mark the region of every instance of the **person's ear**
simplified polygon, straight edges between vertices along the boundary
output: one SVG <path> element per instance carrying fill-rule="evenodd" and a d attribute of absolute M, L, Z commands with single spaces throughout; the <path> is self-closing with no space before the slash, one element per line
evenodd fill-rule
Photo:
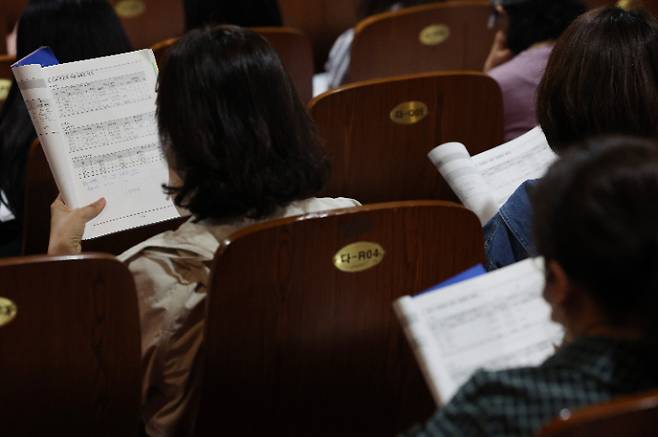
<path fill-rule="evenodd" d="M 549 260 L 546 265 L 546 281 L 544 293 L 545 299 L 553 306 L 561 306 L 569 299 L 570 295 L 571 285 L 567 275 L 562 266 L 556 260 Z"/>

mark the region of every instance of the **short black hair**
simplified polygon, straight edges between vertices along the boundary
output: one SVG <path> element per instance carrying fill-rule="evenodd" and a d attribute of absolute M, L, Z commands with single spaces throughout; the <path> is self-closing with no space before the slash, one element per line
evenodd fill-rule
<path fill-rule="evenodd" d="M 209 25 L 230 24 L 246 27 L 279 26 L 283 24 L 277 0 L 184 0 L 185 26 L 187 31 Z"/>
<path fill-rule="evenodd" d="M 172 47 L 160 74 L 157 115 L 161 137 L 169 163 L 183 181 L 180 187 L 164 187 L 174 198 L 176 204 L 189 210 L 197 219 L 260 218 L 266 217 L 291 202 L 311 197 L 322 189 L 328 176 L 328 161 L 318 139 L 314 126 L 276 52 L 262 36 L 246 29 L 224 25 L 191 31 Z"/>
<path fill-rule="evenodd" d="M 107 0 L 30 0 L 24 10 L 19 20 L 17 34 L 17 59 L 21 58 L 42 46 L 50 46 L 60 62 L 64 63 L 126 52 L 131 50 L 131 46 L 124 30 L 114 10 Z M 30 145 L 37 136 L 15 80 L 0 113 L 0 189 L 5 192 L 11 211 L 20 219 L 23 213 L 24 181 L 26 163 Z"/>
<path fill-rule="evenodd" d="M 612 135 L 629 135 L 656 139 L 658 135 L 658 24 L 652 16 L 642 10 L 628 11 L 613 7 L 590 11 L 574 21 L 557 42 L 549 58 L 545 72 L 537 92 L 537 117 L 550 145 L 556 152 L 561 153 L 573 144 L 593 136 Z"/>
<path fill-rule="evenodd" d="M 658 146 L 654 141 L 625 137 L 610 137 L 589 140 L 571 149 L 551 167 L 545 176 L 533 188 L 530 193 L 533 209 L 534 240 L 539 254 L 560 264 L 571 281 L 582 288 L 597 302 L 608 318 L 608 322 L 615 324 L 639 324 L 652 333 L 654 341 L 658 341 L 658 217 Z"/>
<path fill-rule="evenodd" d="M 507 42 L 508 48 L 515 54 L 522 52 L 536 43 L 557 39 L 573 20 L 585 11 L 585 7 L 580 0 L 529 0 L 524 2 L 512 4 L 504 7 L 508 17 Z"/>

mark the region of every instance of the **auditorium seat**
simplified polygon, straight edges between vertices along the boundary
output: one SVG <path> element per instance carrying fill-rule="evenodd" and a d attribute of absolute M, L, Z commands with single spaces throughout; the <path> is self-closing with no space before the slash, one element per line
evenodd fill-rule
<path fill-rule="evenodd" d="M 331 177 L 324 195 L 351 197 L 364 203 L 434 198 L 452 200 L 457 199 L 426 156 L 429 151 L 441 143 L 455 141 L 464 143 L 472 156 L 503 142 L 502 98 L 500 88 L 492 78 L 477 72 L 445 72 L 413 75 L 350 84 L 316 97 L 310 104 L 311 115 L 317 123 L 320 135 L 325 142 L 332 165 Z"/>
<path fill-rule="evenodd" d="M 650 392 L 637 395 L 620 397 L 609 402 L 573 410 L 564 410 L 557 419 L 550 423 L 540 432 L 539 437 L 615 437 L 619 436 L 630 437 L 646 437 L 655 435 L 658 430 L 658 389 Z"/>
<path fill-rule="evenodd" d="M 23 8 L 27 4 L 27 0 L 3 0 L 0 4 L 0 55 L 3 55 L 7 53 L 6 40 L 7 35 L 13 32 L 15 26 L 22 13 Z"/>
<path fill-rule="evenodd" d="M 141 396 L 140 327 L 134 281 L 127 267 L 110 256 L 89 254 L 80 256 L 11 258 L 0 260 L 0 376 L 1 434 L 5 436 L 33 436 L 64 435 L 68 437 L 109 436 L 138 436 Z"/>
<path fill-rule="evenodd" d="M 0 108 L 1 108 L 8 95 L 11 85 L 13 77 L 10 66 L 15 62 L 15 58 L 7 55 L 0 55 Z"/>
<path fill-rule="evenodd" d="M 182 0 L 110 0 L 126 31 L 134 48 L 138 49 L 149 48 L 154 44 L 167 38 L 183 35 L 184 29 L 184 13 Z"/>
<path fill-rule="evenodd" d="M 205 361 L 202 365 L 201 401 L 196 436 L 239 435 L 332 436 L 392 435 L 433 412 L 435 407 L 391 305 L 400 296 L 420 291 L 483 261 L 482 229 L 475 215 L 457 204 L 438 201 L 416 201 L 365 206 L 274 220 L 240 230 L 222 241 L 213 261 L 205 331 Z"/>
<path fill-rule="evenodd" d="M 47 253 L 50 227 L 50 206 L 58 194 L 58 189 L 55 183 L 43 150 L 39 142 L 35 140 L 30 149 L 26 172 L 22 251 L 24 255 L 42 254 Z M 188 217 L 183 217 L 124 231 L 82 242 L 82 250 L 87 251 L 103 252 L 115 255 L 120 254 L 129 248 L 159 233 L 178 228 Z"/>
<path fill-rule="evenodd" d="M 489 4 L 476 1 L 463 1 L 424 5 L 402 9 L 398 11 L 379 14 L 361 21 L 356 28 L 347 80 L 355 81 L 430 71 L 464 69 L 481 71 L 493 41 L 495 30 L 487 27 L 492 8 Z"/>
<path fill-rule="evenodd" d="M 252 29 L 265 37 L 277 52 L 283 63 L 288 71 L 295 86 L 302 102 L 306 103 L 310 101 L 312 96 L 312 78 L 313 74 L 312 55 L 312 49 L 309 39 L 297 29 L 281 27 L 260 27 Z M 167 50 L 177 41 L 177 38 L 171 38 L 155 44 L 152 48 L 156 57 L 157 62 L 161 65 L 165 58 Z"/>
<path fill-rule="evenodd" d="M 357 21 L 357 10 L 360 0 L 279 0 L 280 7 L 284 25 L 299 29 L 310 37 L 314 54 L 314 63 L 316 71 L 322 70 L 330 49 L 337 37 L 344 31 L 354 26 Z"/>

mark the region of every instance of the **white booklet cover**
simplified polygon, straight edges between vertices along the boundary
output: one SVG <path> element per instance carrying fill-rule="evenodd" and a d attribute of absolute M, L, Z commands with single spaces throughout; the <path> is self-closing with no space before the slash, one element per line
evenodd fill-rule
<path fill-rule="evenodd" d="M 550 320 L 550 307 L 542 297 L 544 283 L 543 262 L 541 258 L 525 260 L 507 267 L 451 285 L 416 295 L 403 297 L 394 302 L 394 307 L 437 405 L 448 402 L 458 389 L 477 369 L 498 370 L 516 367 L 538 365 L 555 351 L 555 345 L 562 344 L 563 328 Z"/>
<path fill-rule="evenodd" d="M 107 201 L 104 211 L 88 224 L 83 238 L 88 239 L 173 218 L 179 215 L 172 201 L 163 193 L 162 184 L 168 182 L 168 170 L 160 143 L 155 115 L 156 88 L 158 72 L 152 50 L 141 50 L 117 55 L 44 67 L 37 64 L 14 67 L 13 71 L 56 182 L 65 202 L 73 208 L 84 206 L 104 196 Z"/>
<path fill-rule="evenodd" d="M 445 143 L 434 148 L 428 154 L 429 158 L 466 208 L 476 213 L 483 225 L 491 219 L 515 190 L 525 181 L 542 177 L 556 158 L 555 153 L 551 150 L 541 129 L 536 127 L 520 137 L 471 157 L 464 145 L 456 142 Z"/>

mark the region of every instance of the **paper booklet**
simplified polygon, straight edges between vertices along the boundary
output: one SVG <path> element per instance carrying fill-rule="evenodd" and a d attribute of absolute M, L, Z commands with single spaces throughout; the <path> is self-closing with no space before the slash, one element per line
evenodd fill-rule
<path fill-rule="evenodd" d="M 162 184 L 168 182 L 168 171 L 160 144 L 155 115 L 157 68 L 151 49 L 59 65 L 48 48 L 42 48 L 12 66 L 13 72 L 24 99 L 58 187 L 67 205 L 78 208 L 105 196 L 108 204 L 99 216 L 87 224 L 83 239 L 88 239 L 173 218 L 179 215 L 172 201 L 163 193 Z"/>
<path fill-rule="evenodd" d="M 561 326 L 550 321 L 550 307 L 542 298 L 544 279 L 542 258 L 526 260 L 501 269 L 441 288 L 435 288 L 415 296 L 404 296 L 394 303 L 395 310 L 437 405 L 448 402 L 458 389 L 477 369 L 498 370 L 507 368 L 538 365 L 555 351 L 555 345 L 562 344 L 563 332 Z"/>
<path fill-rule="evenodd" d="M 541 129 L 536 127 L 520 137 L 471 157 L 463 144 L 454 142 L 439 145 L 428 153 L 429 158 L 466 208 L 474 211 L 483 225 L 493 217 L 500 207 L 521 184 L 527 180 L 542 177 L 550 165 L 556 158 L 555 153 L 551 150 Z"/>

